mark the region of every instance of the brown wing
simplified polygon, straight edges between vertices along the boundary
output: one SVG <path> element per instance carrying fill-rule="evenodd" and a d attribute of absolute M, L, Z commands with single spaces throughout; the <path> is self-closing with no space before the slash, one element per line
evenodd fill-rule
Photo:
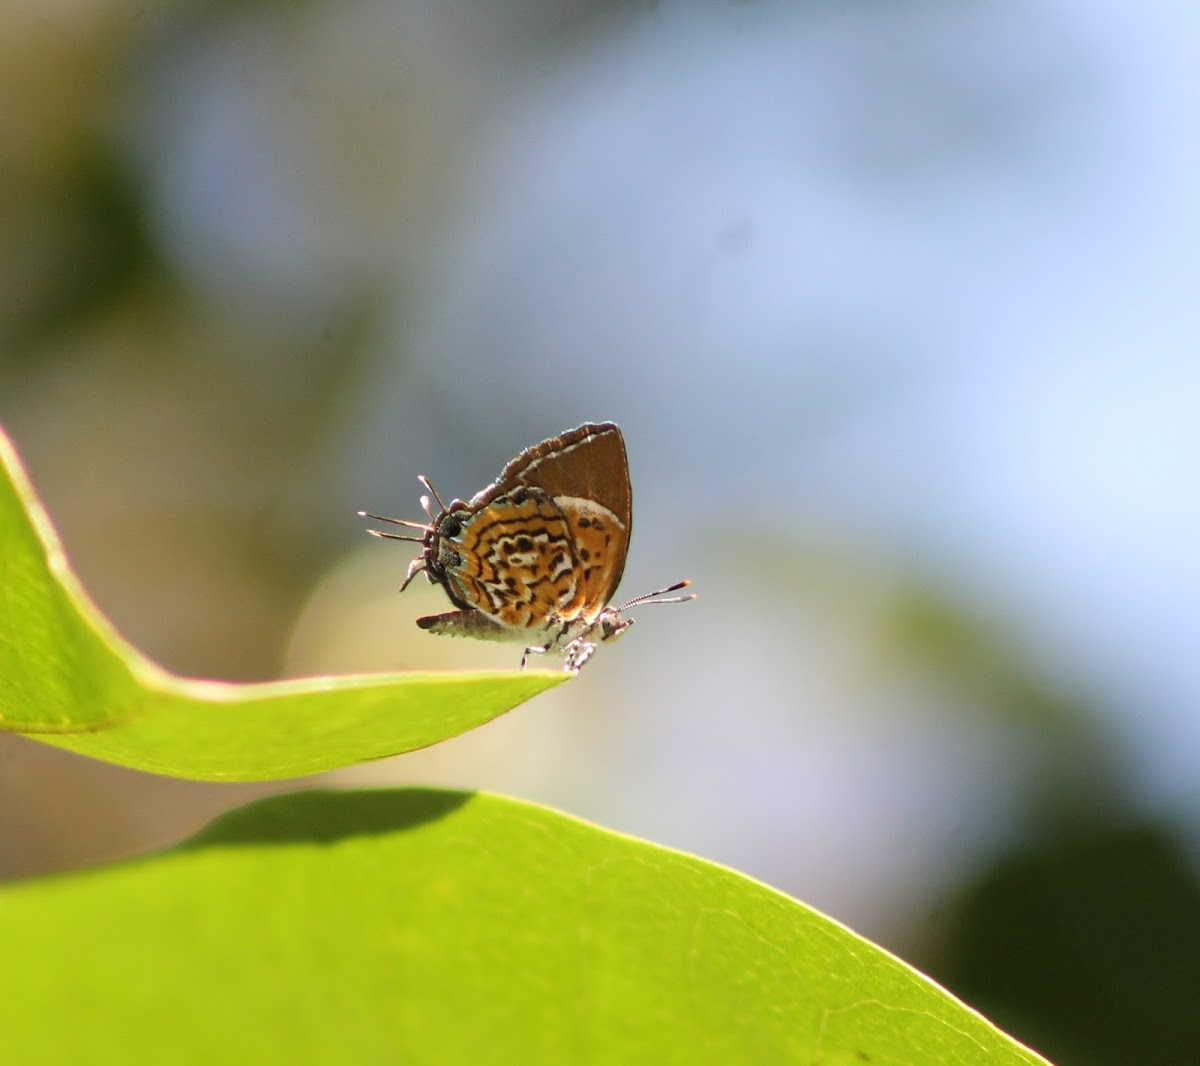
<path fill-rule="evenodd" d="M 578 537 L 581 532 L 589 543 L 582 545 L 589 551 L 602 548 L 606 561 L 602 568 L 595 568 L 586 582 L 583 609 L 587 612 L 598 598 L 603 607 L 621 580 L 631 532 L 631 491 L 626 450 L 619 426 L 611 422 L 583 425 L 530 447 L 505 466 L 497 480 L 470 501 L 473 508 L 487 505 L 489 501 L 521 485 L 544 490 L 568 516 L 580 509 L 577 501 L 588 501 L 601 507 L 614 521 L 605 520 L 599 536 L 594 538 L 587 532 L 588 524 L 579 527 L 573 519 L 572 532 Z M 586 507 L 577 517 L 588 518 Z"/>
<path fill-rule="evenodd" d="M 631 491 L 626 450 L 620 428 L 612 422 L 583 425 L 528 448 L 507 464 L 495 482 L 475 497 L 471 505 L 477 505 L 517 485 L 526 485 L 543 489 L 552 497 L 569 496 L 590 499 L 611 511 L 628 530 L 631 524 Z"/>

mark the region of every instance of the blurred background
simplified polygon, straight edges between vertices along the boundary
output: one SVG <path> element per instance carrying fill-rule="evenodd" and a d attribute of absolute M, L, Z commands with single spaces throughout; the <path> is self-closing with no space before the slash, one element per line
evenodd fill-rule
<path fill-rule="evenodd" d="M 338 671 L 516 666 L 521 649 L 433 638 L 412 624 L 445 600 L 423 580 L 397 596 L 411 551 L 366 537 L 357 508 L 418 519 L 422 472 L 447 496 L 471 496 L 523 447 L 586 420 L 618 420 L 630 451 L 636 523 L 622 597 L 693 577 L 696 603 L 653 610 L 572 682 L 452 744 L 281 788 L 426 783 L 501 790 L 733 866 L 801 898 L 899 953 L 1061 1064 L 1189 1063 L 1200 1058 L 1200 304 L 1200 14 L 1181 0 L 1126 6 L 1056 0 L 1011 4 L 519 0 L 493 5 L 442 1 L 7 0 L 0 21 L 0 410 L 90 592 L 125 635 L 172 671 L 235 681 Z M 170 781 L 92 763 L 20 738 L 0 735 L 0 876 L 12 880 L 166 846 L 266 789 Z"/>

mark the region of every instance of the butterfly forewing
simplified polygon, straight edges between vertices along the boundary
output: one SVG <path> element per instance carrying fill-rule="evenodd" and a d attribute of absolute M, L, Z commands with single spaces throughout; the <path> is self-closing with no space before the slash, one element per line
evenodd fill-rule
<path fill-rule="evenodd" d="M 584 609 L 601 608 L 615 592 L 622 575 L 631 532 L 631 490 L 625 446 L 620 429 L 613 423 L 587 424 L 533 446 L 506 465 L 496 481 L 472 500 L 471 507 L 484 507 L 517 484 L 539 488 L 553 498 L 570 522 L 578 547 L 589 552 L 589 558 L 579 560 L 589 571 L 583 582 Z M 598 519 L 598 529 L 590 523 Z"/>

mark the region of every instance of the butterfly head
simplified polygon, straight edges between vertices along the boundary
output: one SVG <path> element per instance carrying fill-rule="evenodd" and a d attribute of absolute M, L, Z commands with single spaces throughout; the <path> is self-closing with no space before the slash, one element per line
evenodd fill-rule
<path fill-rule="evenodd" d="M 611 642 L 616 640 L 634 623 L 634 619 L 623 618 L 618 608 L 608 607 L 601 612 L 596 621 L 595 635 L 600 642 Z"/>
<path fill-rule="evenodd" d="M 422 535 L 404 534 L 374 529 L 367 531 L 377 537 L 421 544 L 421 552 L 410 564 L 399 591 L 404 591 L 419 572 L 425 572 L 430 583 L 443 585 L 457 606 L 464 606 L 454 595 L 447 578 L 447 572 L 463 565 L 463 558 L 453 545 L 461 531 L 463 521 L 470 513 L 468 505 L 455 498 L 447 507 L 425 475 L 418 478 L 431 494 L 420 496 L 420 502 L 430 521 L 424 523 L 386 517 L 363 511 L 357 512 L 362 516 L 420 531 Z M 433 507 L 434 501 L 439 509 L 435 514 Z"/>
<path fill-rule="evenodd" d="M 589 640 L 605 643 L 615 641 L 634 624 L 635 619 L 623 617 L 623 611 L 649 603 L 671 603 L 684 602 L 695 598 L 694 592 L 678 596 L 667 596 L 690 585 L 690 579 L 686 579 L 670 586 L 635 598 L 619 606 L 608 606 L 603 609 L 589 628 L 586 636 Z"/>

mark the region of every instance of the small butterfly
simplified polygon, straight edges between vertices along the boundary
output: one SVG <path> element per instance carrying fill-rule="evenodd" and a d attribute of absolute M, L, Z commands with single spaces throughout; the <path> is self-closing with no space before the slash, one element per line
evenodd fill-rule
<path fill-rule="evenodd" d="M 621 612 L 646 602 L 681 602 L 695 598 L 693 594 L 660 599 L 691 584 L 688 579 L 617 606 L 609 606 L 625 566 L 631 527 L 631 491 L 625 446 L 619 426 L 611 422 L 583 425 L 528 448 L 505 466 L 497 479 L 467 502 L 456 499 L 446 506 L 426 476 L 418 478 L 431 495 L 420 497 L 429 524 L 358 512 L 362 516 L 423 531 L 421 536 L 370 530 L 377 537 L 422 543 L 423 551 L 409 566 L 401 591 L 421 572 L 444 588 L 456 611 L 417 619 L 418 626 L 433 633 L 501 641 L 525 641 L 522 668 L 530 655 L 559 650 L 565 657 L 565 669 L 576 675 L 600 643 L 615 640 L 634 623 Z"/>

